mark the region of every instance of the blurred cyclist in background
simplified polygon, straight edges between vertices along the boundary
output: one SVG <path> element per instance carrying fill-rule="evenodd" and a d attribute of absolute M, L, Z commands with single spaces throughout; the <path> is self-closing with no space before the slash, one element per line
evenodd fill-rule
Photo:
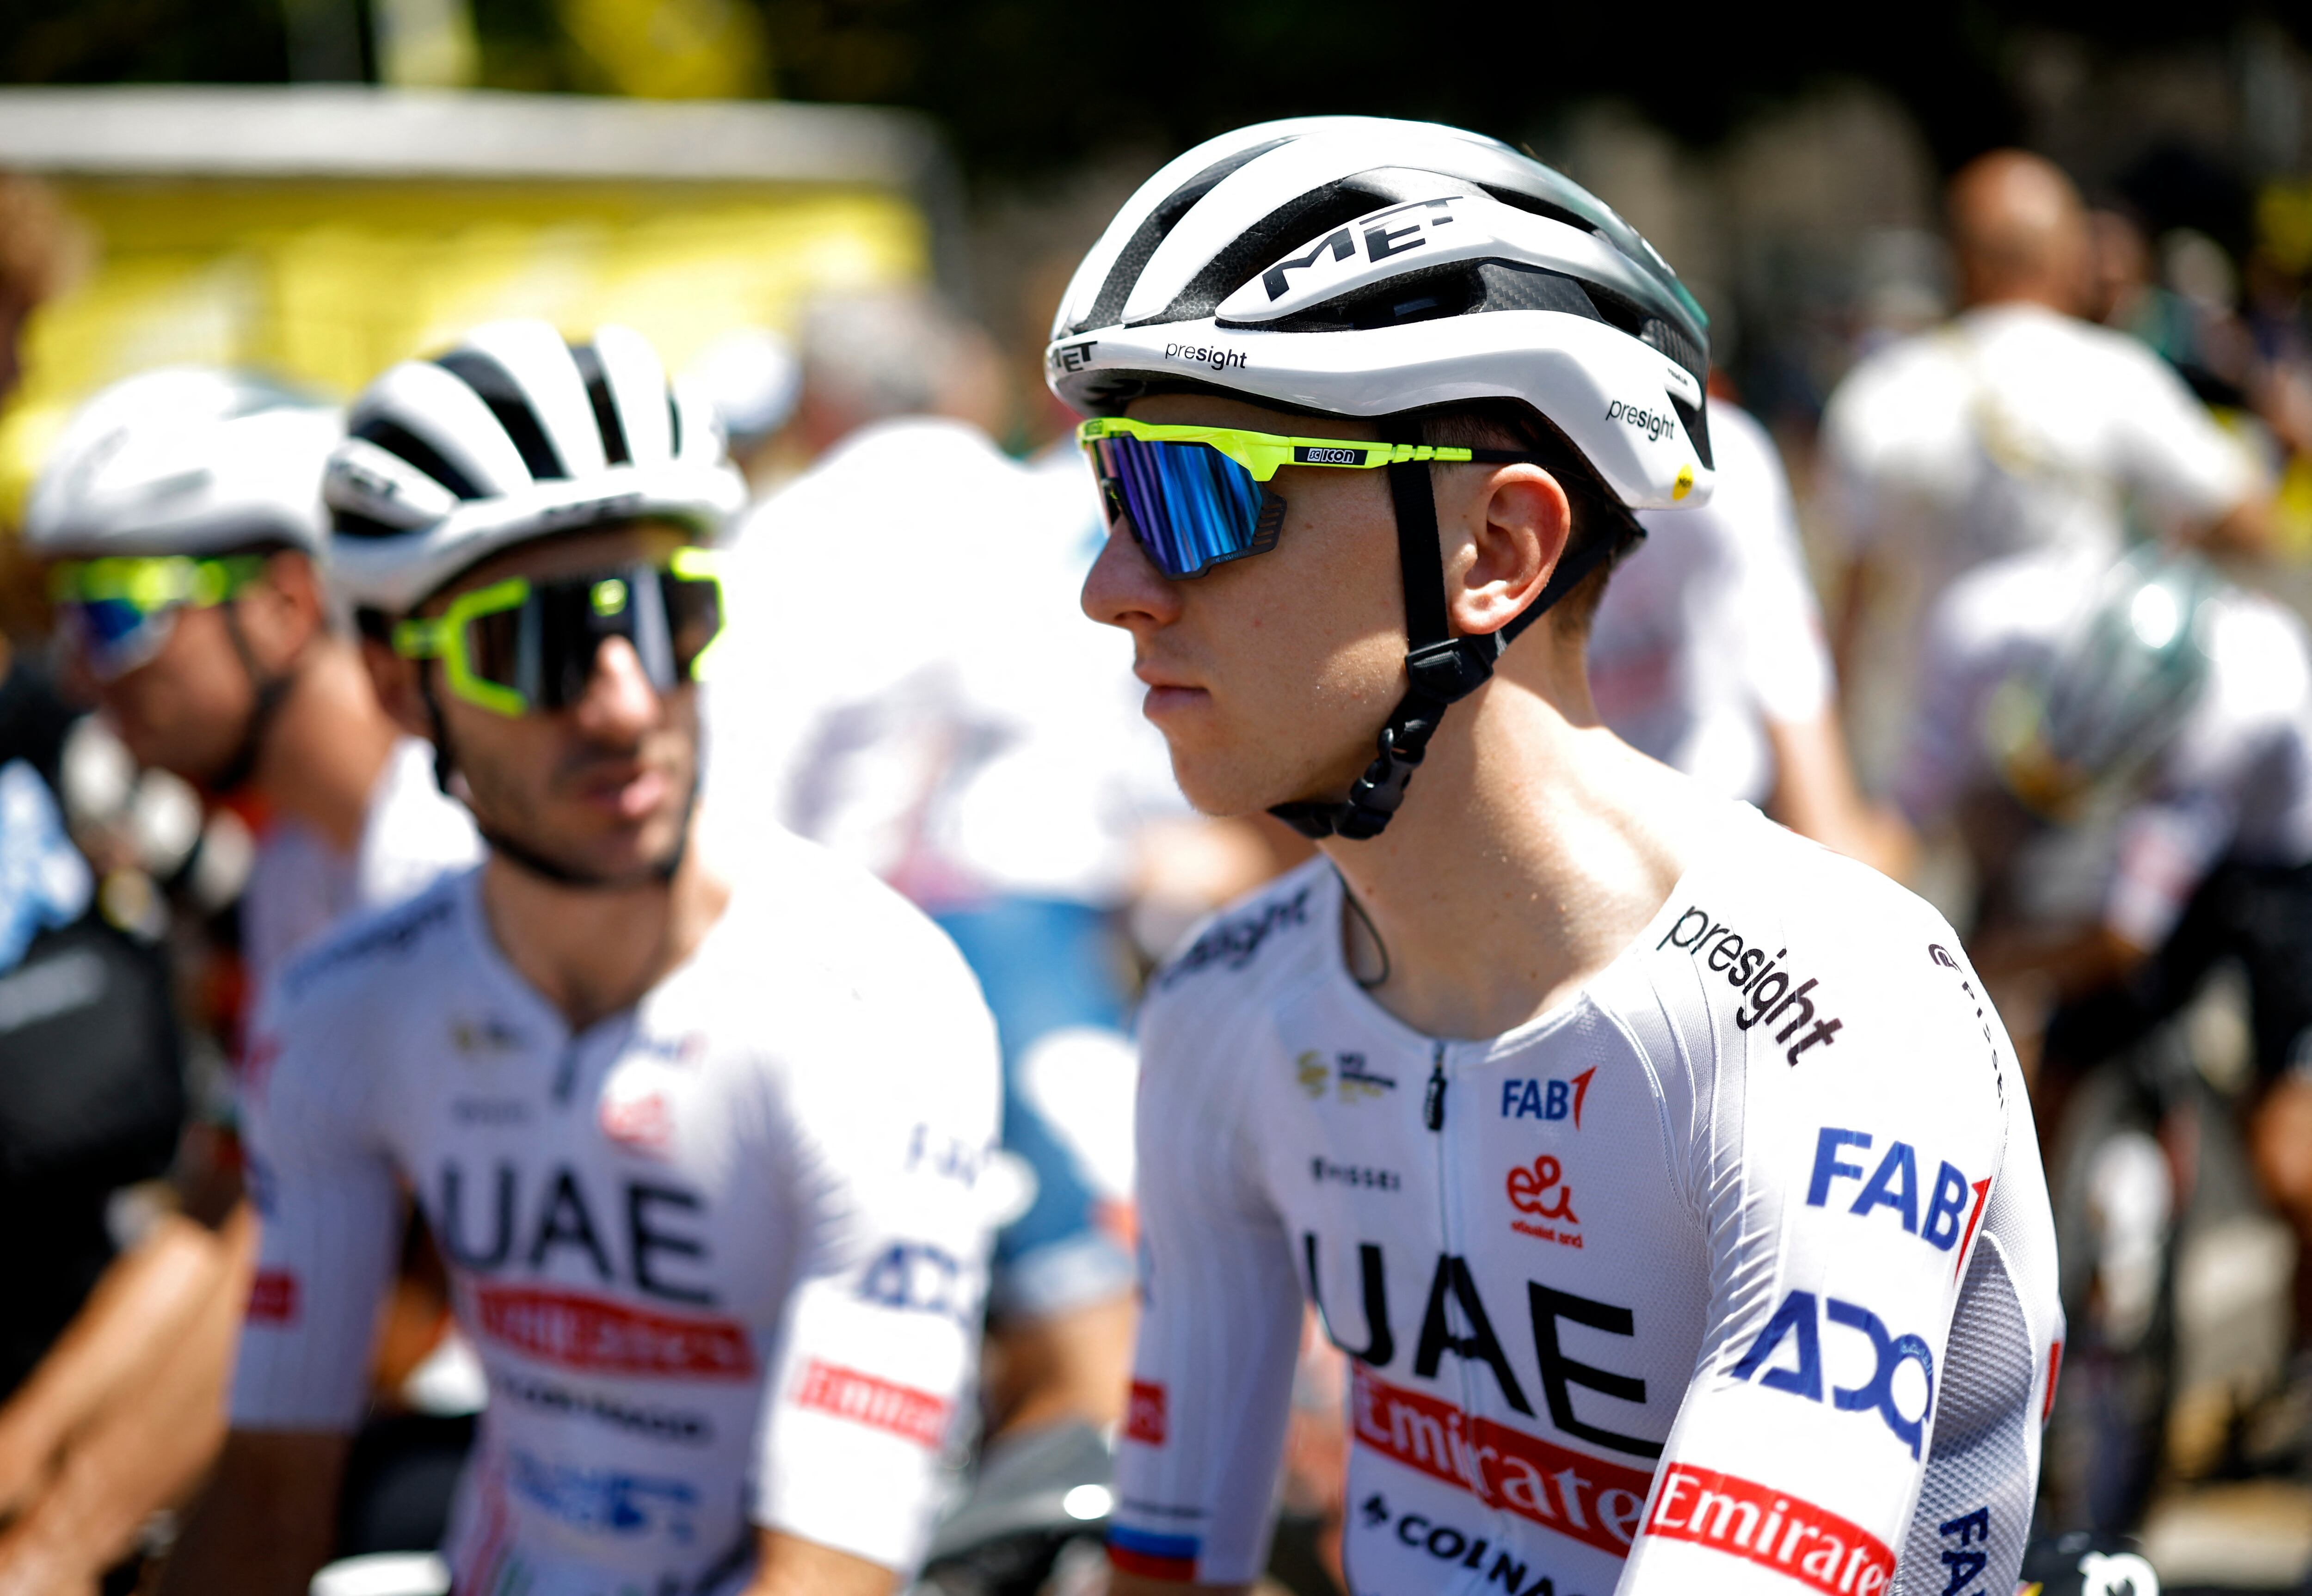
<path fill-rule="evenodd" d="M 2002 150 L 1972 162 L 1949 184 L 1949 215 L 1965 309 L 1950 324 L 1891 346 L 1858 364 L 1829 400 L 1822 427 L 1829 522 L 1840 543 L 1842 601 L 1833 651 L 1850 696 L 1859 699 L 1857 761 L 1874 786 L 1887 776 L 1911 706 L 1919 629 L 1927 610 L 1956 576 L 1984 560 L 2032 549 L 2080 550 L 2109 562 L 2120 554 L 2132 522 L 2149 532 L 2237 548 L 2260 547 L 2266 529 L 2264 493 L 2248 454 L 2222 434 L 2171 368 L 2137 340 L 2079 319 L 2090 296 L 2088 213 L 2068 178 L 2041 157 Z"/>
<path fill-rule="evenodd" d="M 265 1221 L 232 1390 L 233 1429 L 208 1496 L 167 1571 L 169 1591 L 296 1596 L 330 1548 L 331 1514 L 405 1202 L 422 1206 L 451 1267 L 459 1316 L 482 1358 L 491 1395 L 445 1548 L 460 1592 L 888 1592 L 921 1553 L 942 1450 L 976 1352 L 985 1233 L 977 1184 L 995 1134 L 994 1042 L 968 970 L 923 918 L 871 880 L 792 839 L 765 846 L 734 881 L 695 843 L 702 750 L 694 671 L 723 628 L 713 538 L 743 499 L 707 408 L 671 390 L 649 344 L 621 328 L 572 346 L 542 321 L 479 327 L 456 350 L 389 370 L 358 399 L 329 472 L 334 576 L 355 604 L 381 696 L 475 814 L 486 862 L 332 934 L 293 961 L 267 998 L 248 1086 L 251 1180 Z"/>
<path fill-rule="evenodd" d="M 1056 473 L 1015 463 L 991 441 L 993 358 L 983 336 L 924 297 L 891 295 L 823 301 L 805 318 L 803 395 L 794 428 L 825 448 L 812 469 L 760 506 L 738 538 L 733 587 L 752 631 L 726 659 L 710 692 L 723 771 L 758 795 L 723 807 L 752 822 L 765 813 L 872 869 L 935 917 L 972 963 L 996 1017 L 1005 1060 L 1004 1138 L 1016 1210 L 996 1240 L 985 1400 L 992 1429 L 1037 1441 L 1040 1454 L 1080 1453 L 1092 1428 L 1122 1417 L 1131 1324 L 1130 1125 L 1134 1063 L 1123 1027 L 1132 961 L 1119 911 L 1132 894 L 1142 824 L 1180 809 L 1158 737 L 1134 715 L 1129 644 L 1084 621 L 1072 601 L 1101 539 L 1097 503 L 1073 457 Z M 869 568 L 910 573 L 905 623 L 863 628 L 854 609 L 830 601 Z"/>
<path fill-rule="evenodd" d="M 424 744 L 399 733 L 376 702 L 353 638 L 336 624 L 324 584 L 320 469 L 343 429 L 338 413 L 258 378 L 220 370 L 177 367 L 128 378 L 93 397 L 69 425 L 31 494 L 23 536 L 46 561 L 67 668 L 136 758 L 244 804 L 258 819 L 258 849 L 240 911 L 245 965 L 253 987 L 267 986 L 290 951 L 353 908 L 397 900 L 475 853 L 465 813 L 434 789 Z M 168 1220 L 114 1269 L 104 1289 L 0 1425 L 18 1469 L 54 1475 L 37 1555 L 58 1568 L 99 1569 L 118 1556 L 137 1524 L 190 1485 L 223 1435 L 223 1389 L 254 1240 L 230 1171 L 188 1171 L 197 1216 L 223 1223 L 215 1236 L 187 1219 Z"/>
<path fill-rule="evenodd" d="M 1639 512 L 1647 540 L 1626 559 L 1598 605 L 1589 641 L 1590 683 L 1599 717 L 1629 744 L 1695 777 L 1714 792 L 1757 804 L 1793 829 L 1901 879 L 1909 864 L 1908 839 L 1857 790 L 1838 716 L 1836 683 L 1800 536 L 1788 479 L 1772 438 L 1747 412 L 1714 398 L 1710 416 L 1718 486 L 1701 509 Z"/>
<path fill-rule="evenodd" d="M 2236 960 L 2248 984 L 2255 1076 L 2241 1098 L 2249 1156 L 2264 1196 L 2312 1248 L 2312 653 L 2301 621 L 2279 604 L 2226 584 L 2197 557 L 2143 548 L 2113 566 L 2089 553 L 2034 553 L 1987 565 L 1954 583 L 1931 618 L 1921 685 L 1922 706 L 1903 759 L 1896 797 L 1919 825 L 1956 824 L 1983 885 L 1970 951 L 2036 1072 L 2032 1085 L 2043 1141 L 2070 1148 L 2091 1228 L 2068 1239 L 2067 1270 L 2082 1349 L 2140 1357 L 2159 1311 L 2171 1223 L 2183 1207 L 2187 1180 L 2152 1134 L 2177 1094 L 2152 1060 L 2135 1058 L 2128 1130 L 2086 1142 L 2068 1108 L 2085 1073 L 2129 1053 L 2192 1000 L 2219 960 Z M 2100 1529 L 2132 1527 L 2159 1454 L 2160 1392 L 2114 1390 L 2102 1407 L 2140 1407 L 2134 1436 L 2105 1434 L 2074 1488 L 2079 1509 Z M 2298 1263 L 2299 1326 L 2312 1326 L 2312 1270 Z"/>

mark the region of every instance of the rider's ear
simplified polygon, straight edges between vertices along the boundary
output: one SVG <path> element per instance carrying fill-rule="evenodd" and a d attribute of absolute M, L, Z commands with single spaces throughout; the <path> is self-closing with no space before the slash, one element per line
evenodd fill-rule
<path fill-rule="evenodd" d="M 1572 522 L 1567 493 L 1554 476 L 1537 465 L 1515 463 L 1482 474 L 1471 470 L 1463 522 L 1467 540 L 1458 555 L 1448 548 L 1447 609 L 1455 631 L 1462 635 L 1489 634 L 1508 624 L 1538 596 L 1565 549 Z"/>

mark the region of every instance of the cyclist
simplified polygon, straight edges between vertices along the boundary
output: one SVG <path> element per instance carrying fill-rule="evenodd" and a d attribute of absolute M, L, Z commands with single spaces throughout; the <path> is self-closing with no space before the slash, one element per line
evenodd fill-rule
<path fill-rule="evenodd" d="M 1828 524 L 1838 541 L 1844 598 L 1834 645 L 1843 680 L 1870 712 L 1858 720 L 1858 760 L 1874 780 L 1888 774 L 1908 717 L 1923 618 L 1952 580 L 1980 561 L 2033 549 L 2082 549 L 2116 559 L 2132 522 L 2163 535 L 2252 548 L 2265 537 L 2267 505 L 2249 454 L 2226 437 L 2174 371 L 2135 338 L 2079 319 L 2089 292 L 2089 219 L 2071 180 L 2044 158 L 2012 150 L 1984 154 L 1953 177 L 1947 202 L 1964 311 L 1946 326 L 1896 342 L 1859 363 L 1830 397 L 1822 428 Z"/>
<path fill-rule="evenodd" d="M 293 949 L 349 911 L 406 898 L 443 870 L 472 862 L 477 845 L 466 813 L 434 789 L 425 744 L 399 731 L 375 700 L 355 639 L 335 626 L 320 566 L 327 524 L 320 499 L 321 464 L 343 432 L 339 413 L 246 373 L 187 366 L 140 373 L 99 393 L 74 417 L 37 484 L 26 513 L 27 544 L 50 565 L 50 583 L 70 661 L 132 754 L 219 795 L 247 793 L 266 814 L 241 914 L 250 984 L 261 990 Z"/>
<path fill-rule="evenodd" d="M 2032 1095 L 2048 1137 L 2069 1131 L 2096 1202 L 2095 1247 L 2080 1249 L 2077 1292 L 2093 1278 L 2095 1346 L 2129 1358 L 2143 1358 L 2159 1296 L 2168 1219 L 2181 1206 L 2157 1142 L 2135 1130 L 2089 1144 L 2067 1106 L 2086 1072 L 2120 1057 L 2191 1001 L 2217 961 L 2236 959 L 2248 984 L 2255 1078 L 2242 1098 L 2248 1158 L 2264 1194 L 2312 1251 L 2312 1177 L 2300 1153 L 2312 1109 L 2312 651 L 2301 622 L 2274 601 L 2229 586 L 2197 558 L 2146 547 L 2109 566 L 2089 555 L 2027 555 L 1986 565 L 1955 583 L 1931 618 L 1916 721 L 1896 794 L 1919 826 L 1956 825 L 1983 886 L 1971 947 L 2038 1063 Z M 2158 1461 L 2159 1411 L 2145 1411 L 2130 1445 L 2100 1436 L 2089 1479 L 2072 1483 L 2096 1523 L 2133 1522 Z M 2156 1070 L 2134 1072 L 2154 1122 L 2176 1092 Z M 2096 1406 L 2099 1424 L 2131 1399 L 2120 1392 Z M 2298 1297 L 2312 1285 L 2299 1251 Z"/>
<path fill-rule="evenodd" d="M 1082 605 L 1133 635 L 1147 702 L 1187 797 L 1208 811 L 1275 811 L 1318 838 L 1323 855 L 1216 920 L 1153 978 L 1144 1013 L 1138 1136 L 1144 1303 L 1109 1547 L 1123 1592 L 1178 1582 L 1239 1589 L 1257 1573 L 1304 1299 L 1353 1360 L 1346 1570 L 1355 1591 L 1545 1592 L 2006 1590 L 2020 1560 L 2059 1328 L 2048 1204 L 2015 1060 L 1948 925 L 1901 889 L 1643 759 L 1594 723 L 1583 672 L 1583 626 L 1636 508 L 1670 508 L 1709 492 L 1703 319 L 1667 267 L 1618 216 L 1557 174 L 1494 141 L 1426 124 L 1321 117 L 1252 127 L 1192 149 L 1144 184 L 1080 267 L 1057 319 L 1047 371 L 1075 407 L 1114 521 Z"/>
<path fill-rule="evenodd" d="M 443 1247 L 460 1324 L 482 1357 L 491 1395 L 445 1548 L 459 1591 L 888 1591 L 922 1542 L 939 1453 L 971 1359 L 985 1240 L 974 1182 L 994 1136 L 996 1083 L 992 1029 L 960 959 L 896 896 L 799 843 L 774 848 L 734 887 L 691 845 L 700 748 L 692 670 L 722 626 L 709 539 L 741 498 L 704 407 L 671 391 L 648 344 L 616 327 L 573 346 L 541 322 L 484 326 L 452 352 L 389 370 L 357 401 L 328 474 L 337 577 L 357 608 L 383 698 L 404 726 L 427 733 L 442 778 L 471 807 L 489 851 L 483 865 L 332 934 L 292 964 L 261 1021 L 248 1134 L 264 1237 L 233 1385 L 233 1429 L 210 1493 L 169 1571 L 169 1590 L 297 1592 L 329 1548 L 329 1516 L 406 1188 Z"/>
<path fill-rule="evenodd" d="M 261 991 L 292 948 L 354 908 L 397 901 L 476 853 L 466 813 L 434 789 L 423 743 L 402 735 L 375 700 L 355 640 L 334 622 L 320 569 L 327 529 L 320 492 L 323 461 L 343 433 L 339 412 L 249 373 L 185 366 L 141 373 L 101 390 L 70 421 L 32 490 L 24 529 L 30 551 L 47 561 L 69 675 L 87 688 L 132 753 L 258 814 L 258 843 L 239 911 L 246 973 Z M 14 1545 L 16 1577 L 66 1583 L 117 1559 L 146 1516 L 181 1496 L 215 1453 L 236 1317 L 255 1241 L 229 1162 L 213 1170 L 195 1156 L 179 1169 L 191 1217 L 171 1215 L 118 1261 L 0 1425 L 0 1495 L 14 1497 L 19 1480 L 46 1479 Z M 201 1101 L 201 1111 L 230 1118 L 230 1102 Z"/>
<path fill-rule="evenodd" d="M 1747 413 L 1719 399 L 1710 411 L 1715 487 L 1707 506 L 1642 512 L 1644 555 L 1620 569 L 1598 604 L 1588 647 L 1588 674 L 1599 718 L 1624 741 L 1723 794 L 1758 804 L 1799 832 L 1901 878 L 1908 858 L 1901 829 L 1862 799 L 1850 770 L 1818 603 L 1807 572 L 1790 487 L 1773 439 Z"/>

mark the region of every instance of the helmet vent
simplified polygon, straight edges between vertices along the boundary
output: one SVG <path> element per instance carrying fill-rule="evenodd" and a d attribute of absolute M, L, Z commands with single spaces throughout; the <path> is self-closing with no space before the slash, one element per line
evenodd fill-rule
<path fill-rule="evenodd" d="M 553 446 L 521 385 L 496 360 L 477 349 L 461 348 L 438 357 L 434 363 L 460 378 L 480 397 L 498 420 L 534 480 L 567 478 L 568 472 Z"/>
<path fill-rule="evenodd" d="M 371 417 L 351 429 L 351 435 L 370 443 L 402 459 L 461 500 L 477 500 L 487 496 L 468 474 L 424 439 L 392 420 L 381 417 Z"/>
<path fill-rule="evenodd" d="M 1233 153 L 1204 169 L 1174 191 L 1143 220 L 1117 258 L 1086 317 L 1069 329 L 1072 333 L 1110 325 L 1116 322 L 1147 263 L 1184 215 L 1221 181 L 1255 159 L 1291 141 L 1290 136 L 1281 136 Z"/>
<path fill-rule="evenodd" d="M 632 455 L 624 427 L 611 393 L 600 355 L 591 344 L 573 346 L 570 353 L 582 378 L 602 442 L 607 464 L 614 466 L 632 463 Z"/>

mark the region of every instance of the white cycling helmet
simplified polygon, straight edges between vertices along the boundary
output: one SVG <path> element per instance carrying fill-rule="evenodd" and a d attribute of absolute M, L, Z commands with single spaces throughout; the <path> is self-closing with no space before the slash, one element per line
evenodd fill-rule
<path fill-rule="evenodd" d="M 1593 526 L 1524 611 L 1495 635 L 1455 638 L 1448 627 L 1427 449 L 1415 412 L 1506 399 L 1527 406 L 1559 434 L 1622 512 L 1706 503 L 1714 479 L 1706 420 L 1707 318 L 1660 256 L 1607 206 L 1556 172 L 1497 141 L 1440 125 L 1357 117 L 1320 117 L 1264 123 L 1205 142 L 1161 169 L 1124 206 L 1074 274 L 1056 316 L 1045 364 L 1054 393 L 1090 416 L 1116 416 L 1140 395 L 1172 390 L 1216 390 L 1276 407 L 1380 420 L 1382 440 L 1398 447 L 1388 469 L 1406 580 L 1408 688 L 1379 732 L 1377 756 L 1344 800 L 1299 799 L 1272 811 L 1309 836 L 1368 838 L 1386 828 L 1446 707 L 1483 684 L 1509 641 L 1642 530 L 1609 509 L 1622 527 Z"/>
<path fill-rule="evenodd" d="M 1263 123 L 1204 143 L 1160 170 L 1125 206 L 1074 274 L 1055 319 L 1046 366 L 1055 393 L 1087 415 L 1114 414 L 1147 388 L 1188 381 L 1291 407 L 1365 418 L 1487 399 L 1521 399 L 1555 425 L 1628 509 L 1703 504 L 1712 482 L 1703 393 L 1708 376 L 1706 316 L 1658 254 L 1607 206 L 1553 170 L 1497 141 L 1440 125 L 1357 117 L 1320 117 Z"/>
<path fill-rule="evenodd" d="M 725 459 L 723 440 L 711 407 L 671 387 L 655 353 L 641 334 L 616 326 L 598 329 L 591 343 L 572 345 L 543 320 L 507 320 L 475 328 L 456 349 L 429 360 L 404 361 L 373 381 L 354 404 L 346 438 L 329 459 L 324 492 L 334 521 L 332 579 L 355 605 L 403 614 L 463 569 L 498 549 L 547 534 L 646 516 L 673 519 L 714 536 L 745 502 L 743 480 Z"/>
<path fill-rule="evenodd" d="M 101 390 L 74 414 L 36 482 L 27 506 L 23 533 L 29 551 L 44 559 L 172 555 L 206 556 L 276 545 L 321 554 L 328 527 L 320 491 L 325 460 L 344 434 L 340 412 L 252 374 L 213 368 L 175 367 L 144 373 Z"/>

